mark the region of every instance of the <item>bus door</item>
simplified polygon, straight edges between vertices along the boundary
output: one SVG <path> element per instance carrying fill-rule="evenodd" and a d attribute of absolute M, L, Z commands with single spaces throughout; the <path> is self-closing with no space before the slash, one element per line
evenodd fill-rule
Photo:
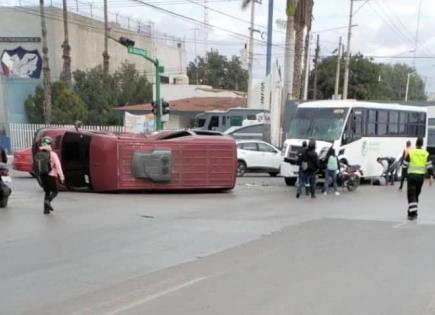
<path fill-rule="evenodd" d="M 364 157 L 365 153 L 364 142 L 362 139 L 364 133 L 365 109 L 354 108 L 349 114 L 347 122 L 342 136 L 340 149 L 337 153 L 346 157 L 349 163 L 354 164 L 358 164 L 364 167 Z"/>

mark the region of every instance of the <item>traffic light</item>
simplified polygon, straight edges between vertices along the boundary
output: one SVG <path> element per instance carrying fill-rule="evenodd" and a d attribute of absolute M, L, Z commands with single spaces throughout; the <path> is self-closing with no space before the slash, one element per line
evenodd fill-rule
<path fill-rule="evenodd" d="M 167 102 L 163 100 L 162 101 L 162 115 L 168 115 L 170 112 L 170 104 Z"/>
<path fill-rule="evenodd" d="M 132 40 L 126 37 L 120 37 L 118 41 L 121 44 L 127 47 L 133 46 L 135 45 L 135 41 Z"/>

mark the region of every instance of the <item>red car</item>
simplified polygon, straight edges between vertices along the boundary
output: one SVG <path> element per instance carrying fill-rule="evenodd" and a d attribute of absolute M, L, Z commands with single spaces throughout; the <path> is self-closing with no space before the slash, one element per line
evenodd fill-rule
<path fill-rule="evenodd" d="M 65 176 L 65 184 L 67 189 L 77 191 L 94 191 L 98 192 L 111 191 L 156 190 L 228 190 L 234 188 L 236 179 L 237 161 L 236 143 L 233 139 L 220 134 L 201 131 L 167 131 L 155 133 L 150 135 L 120 134 L 105 132 L 80 131 L 61 129 L 42 129 L 36 134 L 33 147 L 35 153 L 40 142 L 44 136 L 49 136 L 55 139 L 55 149 L 60 156 Z"/>
<path fill-rule="evenodd" d="M 33 148 L 29 147 L 24 149 L 15 151 L 13 155 L 12 169 L 20 171 L 25 172 L 32 174 L 33 169 L 32 150 L 32 149 Z"/>

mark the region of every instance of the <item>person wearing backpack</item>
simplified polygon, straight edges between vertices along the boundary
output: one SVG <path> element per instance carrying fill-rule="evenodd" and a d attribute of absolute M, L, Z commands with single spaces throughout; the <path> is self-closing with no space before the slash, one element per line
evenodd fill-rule
<path fill-rule="evenodd" d="M 303 170 L 303 175 L 304 183 L 308 182 L 310 186 L 311 198 L 316 198 L 315 194 L 316 184 L 316 172 L 318 171 L 320 163 L 318 156 L 315 150 L 316 146 L 315 140 L 311 139 L 308 144 L 308 147 L 302 155 L 301 158 L 301 167 L 299 168 Z M 301 183 L 298 187 L 298 191 L 296 197 L 299 198 L 302 188 Z"/>
<path fill-rule="evenodd" d="M 43 213 L 48 214 L 54 210 L 51 205 L 51 201 L 56 197 L 58 193 L 57 181 L 58 177 L 60 181 L 63 185 L 65 178 L 62 169 L 60 160 L 57 154 L 53 151 L 51 146 L 53 141 L 51 137 L 46 136 L 42 139 L 41 144 L 39 151 L 35 154 L 34 163 L 35 170 L 41 181 L 41 183 L 45 193 L 44 198 L 44 209 Z"/>
<path fill-rule="evenodd" d="M 307 149 L 307 142 L 303 141 L 301 150 L 298 154 L 297 166 L 298 165 L 299 166 L 298 173 L 298 182 L 296 198 L 299 198 L 303 188 L 305 188 L 306 195 L 308 195 L 308 193 L 309 185 L 305 179 L 305 170 L 307 165 L 305 160 L 304 162 L 303 160 L 304 156 Z"/>
<path fill-rule="evenodd" d="M 330 183 L 329 179 L 331 178 L 332 180 L 334 191 L 337 196 L 340 195 L 337 189 L 337 171 L 339 168 L 339 163 L 338 158 L 335 154 L 335 150 L 331 147 L 328 151 L 325 161 L 326 161 L 325 177 L 324 186 L 324 190 L 323 195 L 327 195 L 329 188 L 329 183 Z"/>

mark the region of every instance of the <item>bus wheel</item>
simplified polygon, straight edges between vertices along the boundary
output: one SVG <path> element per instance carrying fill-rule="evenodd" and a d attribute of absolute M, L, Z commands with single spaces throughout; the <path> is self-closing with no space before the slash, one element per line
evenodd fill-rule
<path fill-rule="evenodd" d="M 285 182 L 287 186 L 294 186 L 296 183 L 297 178 L 295 177 L 285 177 L 284 180 L 285 178 Z"/>

